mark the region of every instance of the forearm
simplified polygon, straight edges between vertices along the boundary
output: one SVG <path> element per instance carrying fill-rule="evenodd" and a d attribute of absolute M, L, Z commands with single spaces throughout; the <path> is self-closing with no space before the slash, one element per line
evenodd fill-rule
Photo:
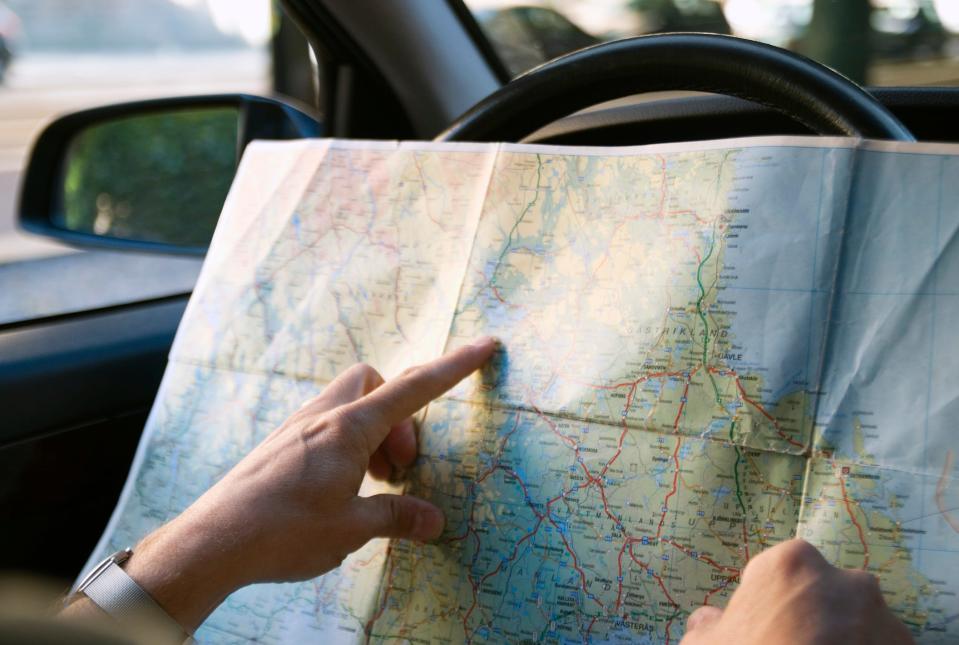
<path fill-rule="evenodd" d="M 241 570 L 238 562 L 232 562 L 230 552 L 222 536 L 216 535 L 213 523 L 204 520 L 191 508 L 181 516 L 150 534 L 135 547 L 133 555 L 123 566 L 124 571 L 153 598 L 156 603 L 188 633 L 192 633 L 227 596 L 245 583 L 237 573 Z M 81 595 L 60 613 L 63 618 L 103 619 L 106 615 L 96 604 Z"/>

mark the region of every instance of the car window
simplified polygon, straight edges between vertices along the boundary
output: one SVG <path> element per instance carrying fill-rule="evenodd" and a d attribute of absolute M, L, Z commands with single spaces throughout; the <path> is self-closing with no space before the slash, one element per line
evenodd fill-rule
<path fill-rule="evenodd" d="M 196 258 L 75 249 L 17 229 L 15 220 L 16 196 L 32 140 L 55 115 L 93 106 L 161 96 L 221 93 L 273 94 L 271 56 L 274 14 L 269 0 L 0 0 L 0 324 L 188 292 L 192 289 L 202 260 Z M 77 176 L 75 191 L 92 189 L 95 178 Z M 103 218 L 91 213 L 91 226 L 103 225 Z M 137 153 L 132 148 L 123 152 L 131 160 Z M 94 194 L 83 203 L 99 203 Z"/>
<path fill-rule="evenodd" d="M 513 76 L 562 54 L 603 41 L 644 34 L 685 31 L 731 34 L 793 49 L 836 69 L 858 82 L 873 85 L 959 85 L 959 0 L 721 0 L 501 0 L 465 0 L 483 31 Z"/>

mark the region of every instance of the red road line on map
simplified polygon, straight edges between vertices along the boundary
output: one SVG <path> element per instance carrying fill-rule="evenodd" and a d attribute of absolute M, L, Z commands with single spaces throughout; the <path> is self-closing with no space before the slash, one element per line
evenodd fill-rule
<path fill-rule="evenodd" d="M 672 598 L 659 575 L 651 571 L 649 565 L 644 563 L 636 558 L 632 550 L 632 542 L 630 542 L 629 551 L 631 559 L 643 569 L 647 571 L 651 577 L 655 579 L 662 590 L 667 599 L 675 608 L 679 608 L 679 604 Z M 667 645 L 671 641 L 670 631 L 672 620 L 671 618 L 667 623 L 665 628 L 666 638 Z"/>
<path fill-rule="evenodd" d="M 569 379 L 576 383 L 592 389 L 603 390 L 613 390 L 625 387 L 636 388 L 639 384 L 649 380 L 664 378 L 687 377 L 687 373 L 690 378 L 703 366 L 700 365 L 690 370 L 686 370 L 671 372 L 662 372 L 647 374 L 633 381 L 622 382 L 610 385 L 594 384 L 582 381 L 578 381 L 574 379 Z"/>
<path fill-rule="evenodd" d="M 560 432 L 556 426 L 549 417 L 544 414 L 530 398 L 529 403 L 538 416 L 543 420 L 558 437 L 578 454 L 578 445 L 574 440 Z"/>
<path fill-rule="evenodd" d="M 670 645 L 671 641 L 671 635 L 670 631 L 674 618 L 670 618 L 665 627 L 665 637 L 666 635 L 665 645 Z"/>
<path fill-rule="evenodd" d="M 581 590 L 588 598 L 587 579 L 575 551 L 551 513 L 552 504 L 564 498 L 572 490 L 586 489 L 595 484 L 601 496 L 606 514 L 619 528 L 620 522 L 609 507 L 602 478 L 621 453 L 622 446 L 628 429 L 625 417 L 616 452 L 606 463 L 599 477 L 593 476 L 581 458 L 578 443 L 572 438 L 562 433 L 553 421 L 530 400 L 530 406 L 558 438 L 575 452 L 576 459 L 586 476 L 586 482 L 577 485 L 574 489 L 566 490 L 546 502 L 546 515 L 541 515 L 532 504 L 528 489 L 520 476 L 509 468 L 498 463 L 478 478 L 476 483 L 480 483 L 496 470 L 502 470 L 514 478 L 523 490 L 524 497 L 538 519 L 536 526 L 515 544 L 513 552 L 505 562 L 501 561 L 493 571 L 487 573 L 477 583 L 469 576 L 473 594 L 473 602 L 463 619 L 464 631 L 470 641 L 468 621 L 478 603 L 478 590 L 484 583 L 504 570 L 505 564 L 514 560 L 518 554 L 520 545 L 535 536 L 541 527 L 543 519 L 547 519 L 558 532 L 566 550 L 572 558 L 573 567 L 579 576 Z M 615 614 L 619 613 L 622 604 L 623 586 L 622 554 L 628 549 L 630 558 L 654 578 L 669 602 L 675 607 L 680 607 L 670 594 L 661 577 L 636 558 L 631 544 L 640 541 L 627 533 L 617 559 L 618 571 L 618 588 Z M 688 396 L 690 378 L 699 367 L 689 371 L 647 375 L 635 381 L 609 386 L 590 386 L 599 389 L 630 388 L 624 411 L 628 411 L 639 383 L 654 378 L 687 377 L 682 399 Z M 677 492 L 679 475 L 678 452 L 682 444 L 682 436 L 678 436 L 673 453 L 674 475 L 672 485 L 663 502 L 664 510 L 657 530 L 656 539 L 660 540 L 668 509 L 668 502 Z M 721 571 L 728 571 L 734 573 L 727 580 L 735 580 L 739 575 L 739 568 L 721 565 L 705 555 L 695 558 Z M 674 422 L 674 431 L 678 432 L 678 425 L 687 401 L 682 401 Z M 670 631 L 673 619 L 669 619 L 666 626 L 667 643 L 671 638 Z M 673 541 L 667 540 L 672 546 L 689 554 L 688 550 Z M 594 616 L 587 630 L 587 636 L 599 618 Z M 593 601 L 605 610 L 603 603 L 593 594 Z M 757 403 L 749 402 L 775 422 Z M 479 538 L 470 526 L 469 530 L 480 545 Z M 512 431 L 501 444 L 500 455 Z M 720 587 L 708 593 L 707 598 L 713 593 L 725 587 Z M 737 384 L 742 392 L 742 387 L 737 378 Z M 744 524 L 744 541 L 747 529 Z M 748 561 L 748 544 L 746 555 Z"/>
<path fill-rule="evenodd" d="M 390 562 L 386 588 L 383 594 L 382 601 L 376 612 L 367 623 L 366 628 L 366 640 L 368 644 L 371 637 L 373 627 L 376 621 L 381 617 L 385 610 L 386 605 L 392 586 L 393 575 L 395 568 L 395 560 L 390 557 L 392 548 L 388 545 L 386 556 L 388 562 Z"/>
<path fill-rule="evenodd" d="M 514 560 L 522 543 L 536 534 L 545 517 L 538 513 L 532 503 L 525 482 L 513 471 L 507 467 L 499 465 L 489 470 L 477 483 L 497 469 L 501 469 L 513 476 L 519 483 L 524 492 L 524 498 L 538 519 L 534 529 L 517 542 L 514 546 L 513 552 L 508 561 Z M 463 618 L 464 632 L 468 640 L 471 640 L 468 625 L 468 620 L 476 606 L 479 587 L 502 570 L 502 560 L 497 568 L 487 574 L 478 582 L 474 582 L 471 573 L 468 577 L 472 590 L 473 601 L 469 609 Z M 478 553 L 481 547 L 481 542 L 476 532 L 472 527 L 472 511 L 468 525 L 467 536 L 472 534 L 477 543 L 476 548 Z"/>
<path fill-rule="evenodd" d="M 417 154 L 413 152 L 413 161 L 419 175 L 422 189 L 424 208 L 428 218 L 442 231 L 446 232 L 447 230 L 444 226 L 441 221 L 436 218 L 431 211 L 428 198 L 426 197 L 427 189 L 427 181 L 425 178 L 421 164 Z"/>
<path fill-rule="evenodd" d="M 667 192 L 667 178 L 666 159 L 661 155 L 657 155 L 661 162 L 661 192 L 659 208 L 659 213 L 660 217 L 664 217 L 664 210 Z"/>
<path fill-rule="evenodd" d="M 689 388 L 689 380 L 687 380 L 684 390 L 683 394 L 680 400 L 680 405 L 676 417 L 674 421 L 674 432 L 678 432 L 678 428 L 679 422 L 686 404 L 686 399 L 688 394 Z"/>
<path fill-rule="evenodd" d="M 937 483 L 935 494 L 935 500 L 938 508 L 944 519 L 953 530 L 959 533 L 959 521 L 951 516 L 943 500 L 944 495 L 947 489 L 947 484 L 953 467 L 954 457 L 954 452 L 949 448 L 946 452 L 945 459 L 941 475 Z"/>
<path fill-rule="evenodd" d="M 621 453 L 624 441 L 629 429 L 626 422 L 625 417 L 623 420 L 623 428 L 620 434 L 616 452 L 613 456 L 604 466 L 599 476 L 600 478 L 604 477 L 612 464 L 617 460 Z"/>
<path fill-rule="evenodd" d="M 598 618 L 597 616 L 594 616 L 591 621 L 586 631 L 586 636 L 589 637 L 589 635 L 594 625 Z"/>
<path fill-rule="evenodd" d="M 509 432 L 504 437 L 497 452 L 495 464 L 470 484 L 470 495 L 472 495 L 477 485 L 481 483 L 491 474 L 499 468 L 502 468 L 518 480 L 523 488 L 526 495 L 528 498 L 528 492 L 525 487 L 525 483 L 511 470 L 502 466 L 499 461 L 501 457 L 506 444 L 510 438 L 516 431 L 519 425 L 519 415 L 516 415 L 516 420 Z M 472 530 L 473 512 L 472 507 L 467 523 L 467 532 L 460 536 L 447 539 L 450 543 L 462 540 L 466 538 Z M 536 515 L 539 516 L 534 507 L 532 509 Z"/>
<path fill-rule="evenodd" d="M 582 459 L 579 450 L 579 445 L 571 438 L 563 434 L 556 426 L 548 416 L 546 416 L 530 399 L 529 404 L 543 421 L 547 423 L 553 433 L 571 448 L 572 448 L 576 456 L 576 460 L 584 472 L 586 476 L 587 481 L 591 483 L 595 483 L 595 478 L 589 470 Z"/>
<path fill-rule="evenodd" d="M 519 482 L 524 494 L 524 498 L 527 502 L 527 504 L 540 521 L 545 517 L 538 512 L 533 505 L 531 497 L 525 483 L 519 475 L 509 468 L 505 466 L 499 465 L 498 467 L 511 475 Z M 558 497 L 550 501 L 556 501 L 559 497 Z"/>
<path fill-rule="evenodd" d="M 725 584 L 720 586 L 712 589 L 705 594 L 702 605 L 709 605 L 709 600 L 712 595 L 718 592 L 727 588 Z M 728 581 L 731 579 L 727 579 L 727 583 Z"/>
<path fill-rule="evenodd" d="M 357 236 L 365 238 L 371 246 L 377 246 L 385 248 L 400 256 L 400 249 L 398 245 L 389 242 L 383 239 L 377 239 L 372 236 L 370 230 L 358 230 L 351 227 L 342 222 L 336 222 L 330 225 L 331 230 L 335 231 L 339 229 L 346 230 Z M 273 275 L 279 272 L 279 268 Z"/>
<path fill-rule="evenodd" d="M 397 330 L 405 342 L 408 340 L 399 320 L 400 302 L 400 278 L 402 270 L 402 264 L 397 263 L 394 282 L 394 323 Z"/>
<path fill-rule="evenodd" d="M 656 534 L 656 539 L 659 540 L 668 510 L 668 501 L 677 491 L 677 482 L 679 473 L 678 452 L 682 442 L 682 437 L 677 437 L 676 446 L 673 452 L 672 458 L 674 463 L 675 470 L 671 490 L 666 496 L 663 503 L 663 509 Z"/>
<path fill-rule="evenodd" d="M 522 543 L 537 533 L 544 517 L 557 529 L 567 551 L 573 559 L 573 565 L 580 577 L 580 585 L 584 594 L 589 595 L 585 573 L 579 565 L 578 557 L 556 522 L 551 516 L 551 505 L 565 496 L 565 491 L 547 502 L 545 517 L 534 508 L 527 486 L 520 476 L 511 469 L 498 463 L 479 478 L 476 483 L 480 483 L 494 471 L 500 469 L 509 474 L 518 482 L 523 491 L 525 500 L 538 518 L 537 526 L 516 544 L 512 556 L 506 561 L 511 561 L 515 558 Z M 557 436 L 573 449 L 577 456 L 577 460 L 587 477 L 588 485 L 598 482 L 579 457 L 579 447 L 572 439 L 562 434 L 551 420 L 530 401 L 531 406 Z M 486 574 L 478 583 L 473 581 L 472 576 L 468 576 L 472 589 L 473 601 L 470 608 L 463 617 L 464 635 L 470 640 L 468 621 L 477 604 L 478 589 L 487 580 L 501 571 L 503 566 L 502 560 L 493 571 Z M 472 532 L 477 542 L 477 552 L 481 542 L 472 527 L 472 513 L 468 525 L 468 534 Z M 515 430 L 517 426 L 508 434 L 501 445 L 500 455 L 506 442 Z M 603 609 L 601 601 L 594 595 L 593 600 Z"/>
<path fill-rule="evenodd" d="M 589 277 L 591 281 L 595 279 L 595 277 L 607 261 L 610 255 L 612 245 L 607 245 L 603 254 L 602 258 L 592 271 Z M 618 237 L 620 229 L 625 225 L 627 221 L 633 221 L 639 218 L 635 217 L 632 218 L 626 217 L 619 222 L 614 228 L 611 233 L 610 238 L 615 240 Z"/>
<path fill-rule="evenodd" d="M 675 210 L 667 211 L 667 215 L 673 216 L 682 215 L 691 215 L 695 219 L 701 224 L 705 225 L 710 223 L 710 221 L 702 217 L 694 210 L 688 209 L 683 210 Z"/>
<path fill-rule="evenodd" d="M 507 442 L 517 429 L 519 425 L 519 415 L 517 415 L 516 420 L 512 428 L 504 437 L 497 454 L 497 463 L 489 469 L 473 483 L 472 488 L 484 481 L 488 476 L 497 470 L 502 470 L 514 478 L 523 490 L 524 498 L 538 520 L 534 529 L 516 543 L 513 552 L 508 561 L 513 561 L 518 554 L 520 545 L 537 533 L 544 517 L 536 509 L 532 502 L 527 486 L 521 477 L 514 471 L 508 467 L 501 464 L 499 460 Z M 471 573 L 468 578 L 472 588 L 472 603 L 469 609 L 463 617 L 464 634 L 469 642 L 472 637 L 469 630 L 468 621 L 477 604 L 479 587 L 483 585 L 487 580 L 501 571 L 503 566 L 502 561 L 494 571 L 488 573 L 478 582 L 474 582 Z M 472 534 L 477 543 L 476 548 L 478 554 L 482 544 L 472 524 L 473 509 L 471 509 L 470 517 L 467 523 L 467 531 L 464 536 L 451 539 L 450 542 L 458 541 Z"/>
<path fill-rule="evenodd" d="M 575 552 L 556 522 L 552 519 L 551 514 L 547 511 L 547 518 L 550 522 L 558 531 L 567 551 L 573 559 L 573 566 L 580 577 L 580 585 L 585 595 L 590 595 L 587 589 L 587 583 L 585 573 L 580 566 L 578 558 Z M 605 609 L 600 600 L 594 594 L 592 598 L 596 604 Z"/>
<path fill-rule="evenodd" d="M 617 615 L 620 611 L 623 589 L 623 580 L 624 576 L 623 571 L 622 560 L 623 554 L 630 543 L 630 539 L 625 539 L 621 548 L 617 559 L 618 571 L 617 582 L 618 580 L 618 590 L 615 611 Z"/>
<path fill-rule="evenodd" d="M 468 635 L 468 642 L 473 637 L 469 634 L 467 622 L 477 603 L 477 595 L 481 586 L 489 579 L 493 577 L 503 570 L 504 564 L 502 560 L 499 565 L 492 571 L 483 576 L 479 581 L 474 583 L 471 577 L 469 578 L 473 591 L 473 602 L 469 610 L 463 618 L 464 630 Z M 515 544 L 513 549 L 513 553 L 507 561 L 510 562 L 517 556 L 520 546 L 528 539 L 534 536 L 538 531 L 543 518 L 539 517 L 535 527 Z"/>
<path fill-rule="evenodd" d="M 853 511 L 846 491 L 845 482 L 845 476 L 840 469 L 839 482 L 843 498 L 843 502 L 851 520 L 855 527 L 864 552 L 864 561 L 861 569 L 867 569 L 869 562 L 869 552 L 862 528 L 859 522 L 856 518 Z"/>
<path fill-rule="evenodd" d="M 618 455 L 619 451 L 605 465 L 600 477 L 593 476 L 581 458 L 578 444 L 570 438 L 560 432 L 548 417 L 544 414 L 530 401 L 532 407 L 550 427 L 553 432 L 562 439 L 573 449 L 579 464 L 586 476 L 586 483 L 581 487 L 586 488 L 592 485 L 596 485 L 600 493 L 606 515 L 618 525 L 620 525 L 620 520 L 612 512 L 609 507 L 605 491 L 601 478 Z M 547 515 L 549 515 L 549 508 L 552 503 L 564 497 L 568 490 L 547 502 Z M 627 430 L 624 423 L 624 429 L 620 436 L 620 450 Z"/>
<path fill-rule="evenodd" d="M 594 481 L 599 489 L 605 513 L 614 522 L 617 527 L 622 526 L 620 519 L 613 514 L 609 507 L 604 485 L 602 481 L 611 466 L 621 454 L 624 441 L 629 429 L 626 420 L 626 413 L 631 406 L 636 387 L 634 385 L 627 396 L 626 402 L 624 408 L 623 423 L 623 427 L 618 440 L 617 449 L 614 455 L 607 461 L 599 475 Z"/>
<path fill-rule="evenodd" d="M 614 455 L 607 461 L 599 475 L 600 478 L 604 477 L 612 464 L 617 460 L 621 453 L 624 441 L 629 429 L 627 422 L 627 418 L 628 412 L 632 404 L 636 389 L 636 384 L 634 384 L 627 395 L 622 417 L 622 422 L 623 428 L 618 440 L 617 449 Z M 602 495 L 605 503 L 605 494 Z M 606 512 L 609 514 L 608 507 Z"/>
<path fill-rule="evenodd" d="M 471 639 L 468 623 L 468 620 L 477 605 L 478 585 L 474 583 L 471 572 L 467 577 L 471 585 L 472 591 L 472 603 L 469 609 L 463 617 L 462 621 L 464 629 L 464 635 L 467 639 L 468 643 Z M 478 553 L 481 545 L 480 541 L 474 530 L 470 528 L 467 534 L 472 534 L 476 540 L 477 544 L 477 553 Z"/>
<path fill-rule="evenodd" d="M 777 420 L 757 402 L 753 400 L 747 395 L 738 375 L 733 372 L 734 380 L 740 393 L 742 399 L 751 405 L 767 418 L 773 425 L 779 435 L 790 444 L 802 448 L 806 448 L 803 444 L 796 441 L 784 433 L 780 427 Z M 714 370 L 710 368 L 712 372 Z"/>
<path fill-rule="evenodd" d="M 722 565 L 707 556 L 699 554 L 693 559 L 695 559 L 705 562 L 718 570 L 734 572 L 737 578 L 740 573 L 740 569 L 736 567 L 726 565 Z M 672 540 L 664 539 L 662 542 L 673 546 L 692 558 L 692 551 L 689 547 L 685 547 Z"/>
<path fill-rule="evenodd" d="M 748 537 L 747 522 L 747 518 L 744 513 L 742 529 L 743 533 L 743 544 L 745 559 L 747 563 L 750 559 Z"/>
<path fill-rule="evenodd" d="M 670 498 L 677 492 L 679 471 L 678 454 L 682 441 L 682 436 L 679 435 L 672 456 L 674 467 L 674 475 L 671 490 L 666 496 L 663 503 L 663 508 L 655 539 L 659 540 L 668 510 L 668 503 Z M 685 406 L 685 400 L 689 387 L 689 382 L 687 381 L 679 409 L 674 424 L 674 432 L 678 430 L 679 421 Z"/>
<path fill-rule="evenodd" d="M 606 498 L 605 486 L 598 481 L 594 481 L 590 483 L 595 483 L 600 493 L 605 513 L 613 521 L 617 527 L 621 524 L 620 520 L 613 514 L 609 508 L 607 497 Z"/>
<path fill-rule="evenodd" d="M 628 549 L 631 559 L 642 569 L 646 570 L 653 579 L 657 581 L 667 599 L 673 606 L 678 608 L 679 604 L 675 601 L 669 593 L 664 584 L 661 577 L 656 573 L 651 571 L 650 566 L 637 558 L 632 549 L 632 545 L 637 541 L 634 539 L 630 541 Z"/>
<path fill-rule="evenodd" d="M 507 302 L 500 293 L 498 289 L 495 285 L 491 285 L 491 288 L 494 295 L 503 305 L 508 304 Z"/>

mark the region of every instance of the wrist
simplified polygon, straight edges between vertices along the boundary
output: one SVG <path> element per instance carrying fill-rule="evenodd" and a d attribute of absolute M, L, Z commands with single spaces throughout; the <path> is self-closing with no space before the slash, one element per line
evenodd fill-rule
<path fill-rule="evenodd" d="M 192 633 L 228 595 L 246 584 L 241 575 L 242 571 L 233 551 L 207 522 L 200 521 L 188 511 L 150 534 L 135 547 L 133 555 L 124 567 L 125 572 L 150 595 L 163 609 L 187 631 Z"/>

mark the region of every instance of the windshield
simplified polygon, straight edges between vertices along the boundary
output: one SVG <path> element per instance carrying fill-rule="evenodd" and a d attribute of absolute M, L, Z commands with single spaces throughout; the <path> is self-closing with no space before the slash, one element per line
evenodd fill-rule
<path fill-rule="evenodd" d="M 863 85 L 959 85 L 959 0 L 525 0 L 465 0 L 479 24 L 513 77 L 560 55 L 595 43 L 644 34 L 683 31 L 729 34 L 757 40 L 794 50 L 828 65 Z"/>

